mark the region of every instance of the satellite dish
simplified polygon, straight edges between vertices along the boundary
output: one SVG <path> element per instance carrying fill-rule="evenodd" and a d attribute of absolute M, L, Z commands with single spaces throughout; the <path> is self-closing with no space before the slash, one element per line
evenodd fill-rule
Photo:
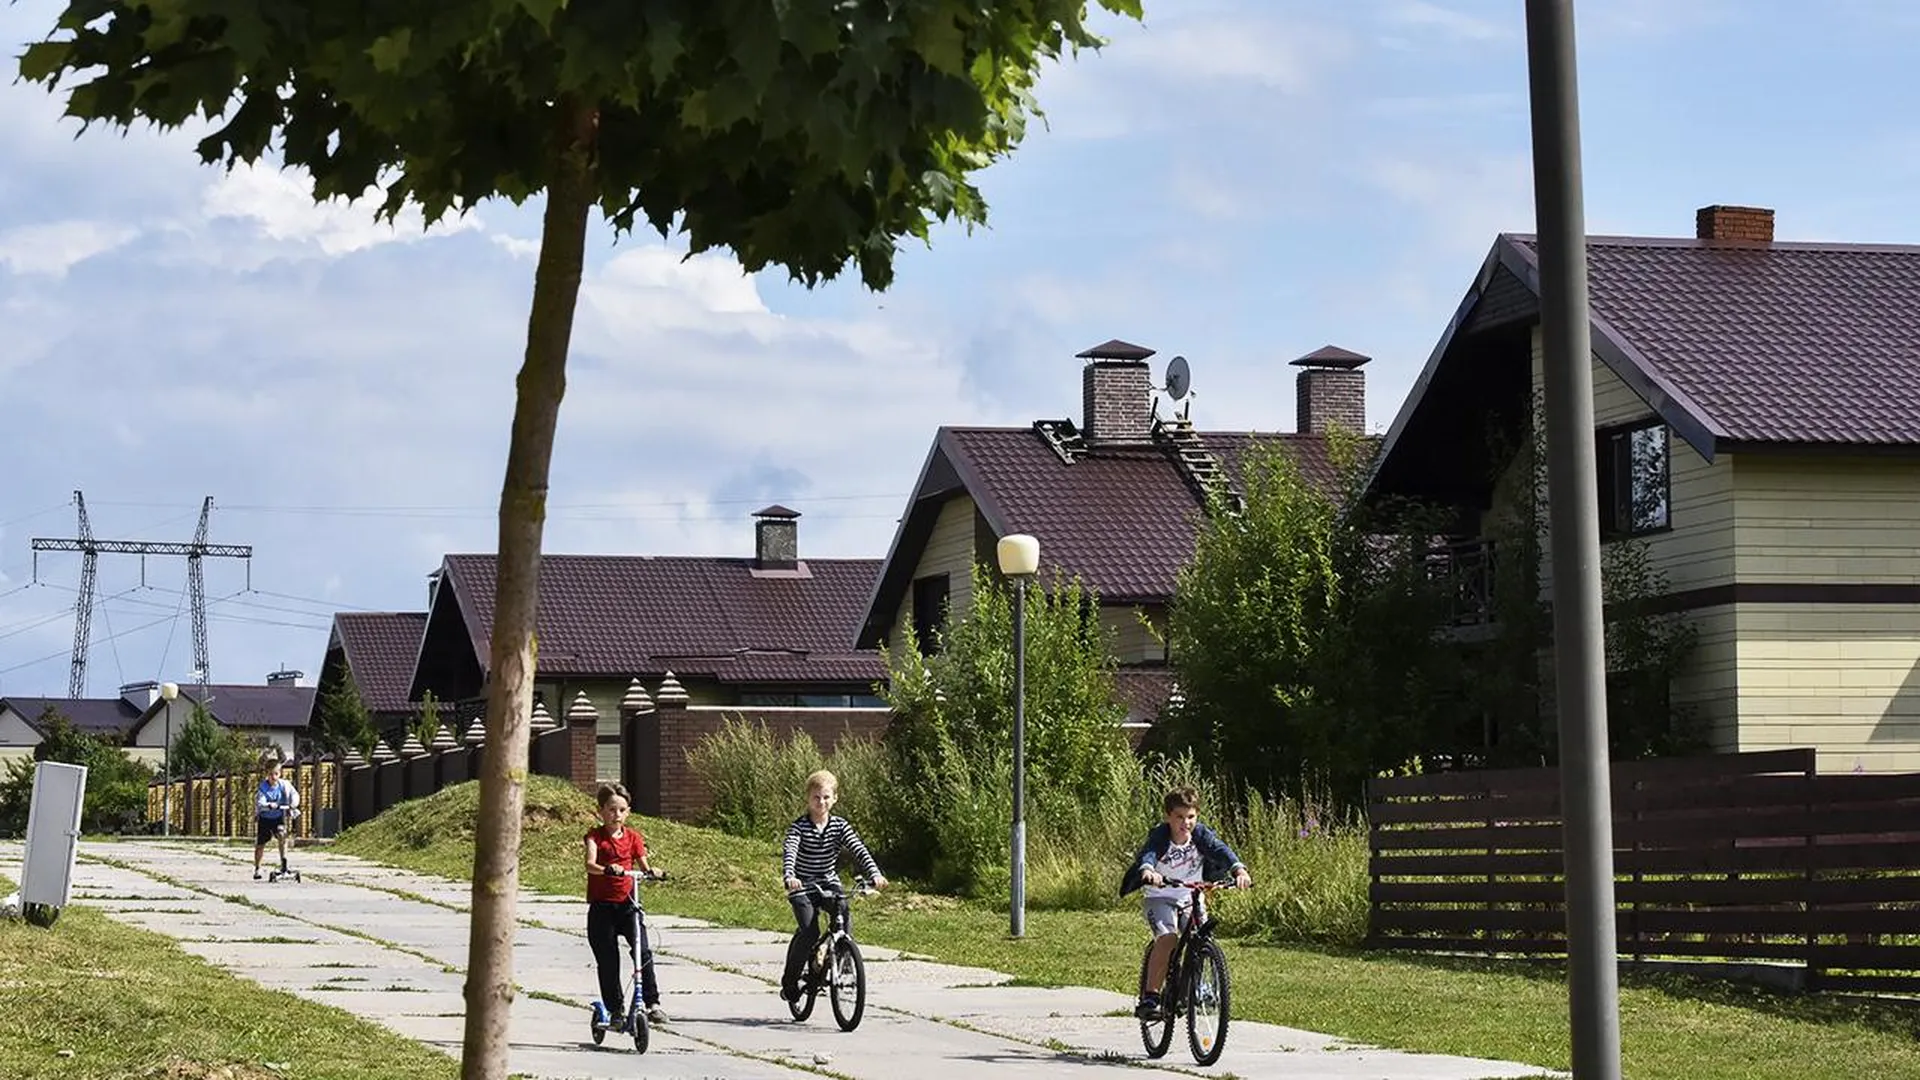
<path fill-rule="evenodd" d="M 1175 356 L 1168 364 L 1166 374 L 1166 389 L 1172 399 L 1177 401 L 1184 397 L 1189 391 L 1191 383 L 1191 374 L 1188 362 L 1184 356 Z"/>

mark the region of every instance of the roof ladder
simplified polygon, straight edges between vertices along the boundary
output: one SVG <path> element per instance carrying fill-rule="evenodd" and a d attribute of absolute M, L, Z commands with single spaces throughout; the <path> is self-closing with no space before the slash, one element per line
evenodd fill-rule
<path fill-rule="evenodd" d="M 1070 420 L 1042 420 L 1034 422 L 1034 428 L 1044 438 L 1048 445 L 1066 464 L 1070 465 L 1086 455 L 1088 449 L 1083 436 Z"/>
<path fill-rule="evenodd" d="M 1244 511 L 1244 497 L 1230 482 L 1218 459 L 1205 445 L 1189 418 L 1183 415 L 1169 420 L 1154 418 L 1154 435 L 1174 450 L 1177 461 L 1189 481 L 1204 498 L 1217 491 L 1223 496 L 1234 515 Z"/>

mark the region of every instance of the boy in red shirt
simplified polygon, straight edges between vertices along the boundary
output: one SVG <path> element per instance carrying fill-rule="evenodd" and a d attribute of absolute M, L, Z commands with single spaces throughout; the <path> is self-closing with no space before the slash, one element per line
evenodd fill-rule
<path fill-rule="evenodd" d="M 602 823 L 584 836 L 588 908 L 587 937 L 596 962 L 601 994 L 614 1026 L 621 1025 L 629 998 L 621 978 L 619 939 L 637 942 L 642 982 L 642 998 L 650 1024 L 664 1024 L 667 1018 L 659 1006 L 659 992 L 635 880 L 625 874 L 631 868 L 650 874 L 656 873 L 649 861 L 644 837 L 638 830 L 624 828 L 631 804 L 627 789 L 617 782 L 600 786 L 596 797 Z"/>

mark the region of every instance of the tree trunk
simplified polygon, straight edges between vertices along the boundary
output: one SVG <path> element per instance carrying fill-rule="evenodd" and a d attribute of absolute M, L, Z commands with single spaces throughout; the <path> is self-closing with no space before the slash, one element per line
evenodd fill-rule
<path fill-rule="evenodd" d="M 475 846 L 462 1080 L 505 1080 L 508 1068 L 510 1013 L 514 993 L 512 956 L 535 664 L 537 591 L 548 479 L 574 314 L 583 269 L 586 223 L 594 200 L 593 157 L 597 113 L 589 103 L 564 98 L 556 108 L 556 166 L 549 186 L 523 365 L 517 379 L 516 405 L 500 507 L 494 618 L 491 635 L 486 728 Z"/>

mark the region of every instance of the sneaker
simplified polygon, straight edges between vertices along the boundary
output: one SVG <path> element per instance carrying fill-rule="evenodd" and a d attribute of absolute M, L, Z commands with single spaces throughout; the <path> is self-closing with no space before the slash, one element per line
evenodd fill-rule
<path fill-rule="evenodd" d="M 261 871 L 256 869 L 253 874 L 253 880 L 260 881 L 263 876 Z"/>
<path fill-rule="evenodd" d="M 1157 995 L 1148 995 L 1142 999 L 1136 1007 L 1135 1012 L 1136 1018 L 1143 1021 L 1150 1021 L 1160 1019 L 1161 1013 L 1160 1005 Z"/>
<path fill-rule="evenodd" d="M 791 1003 L 797 1001 L 800 996 L 800 992 L 797 986 L 783 986 L 780 991 L 780 995 L 783 1001 Z"/>
<path fill-rule="evenodd" d="M 615 1014 L 610 1016 L 607 1022 L 608 1029 L 617 1029 L 625 1026 L 626 1022 L 626 1018 L 624 1014 Z"/>
<path fill-rule="evenodd" d="M 656 1026 L 665 1025 L 668 1021 L 668 1016 L 657 1003 L 646 1007 L 645 1014 L 649 1023 Z"/>

